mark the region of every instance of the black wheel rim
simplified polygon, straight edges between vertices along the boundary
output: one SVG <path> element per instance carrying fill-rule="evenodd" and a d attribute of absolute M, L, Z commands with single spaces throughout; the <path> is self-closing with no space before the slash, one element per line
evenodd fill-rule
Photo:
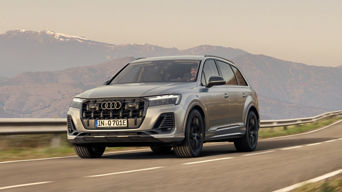
<path fill-rule="evenodd" d="M 248 137 L 249 143 L 252 148 L 256 146 L 258 137 L 258 129 L 257 118 L 253 115 L 251 115 L 248 122 L 248 128 L 249 132 Z"/>
<path fill-rule="evenodd" d="M 190 133 L 189 135 L 190 145 L 194 152 L 195 151 L 200 150 L 200 149 L 202 145 L 202 134 L 203 136 L 202 129 L 202 124 L 200 118 L 201 117 L 195 116 L 191 119 L 190 126 Z"/>

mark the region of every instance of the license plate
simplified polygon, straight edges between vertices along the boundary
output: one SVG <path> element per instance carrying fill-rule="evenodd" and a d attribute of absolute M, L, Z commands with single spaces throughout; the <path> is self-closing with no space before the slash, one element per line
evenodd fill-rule
<path fill-rule="evenodd" d="M 95 120 L 95 127 L 110 128 L 127 127 L 127 119 L 111 119 L 107 120 Z"/>

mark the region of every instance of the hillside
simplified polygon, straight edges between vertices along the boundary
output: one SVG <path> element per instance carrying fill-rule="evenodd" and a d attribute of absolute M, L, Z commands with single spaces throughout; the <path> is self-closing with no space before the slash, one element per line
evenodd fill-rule
<path fill-rule="evenodd" d="M 0 35 L 0 61 L 4 75 L 0 74 L 0 85 L 0 117 L 64 117 L 68 106 L 73 96 L 83 91 L 100 85 L 134 57 L 182 54 L 193 54 L 197 55 L 210 54 L 222 56 L 235 62 L 247 76 L 249 81 L 258 93 L 259 97 L 262 119 L 277 119 L 310 116 L 328 111 L 342 109 L 342 89 L 341 85 L 342 79 L 342 67 L 323 67 L 313 66 L 281 60 L 263 55 L 254 55 L 239 49 L 219 46 L 203 45 L 184 50 L 173 48 L 167 48 L 151 45 L 115 45 L 87 40 L 83 38 L 46 31 L 40 32 L 16 30 Z"/>
<path fill-rule="evenodd" d="M 243 56 L 238 57 L 234 60 L 246 75 L 253 87 L 257 90 L 259 97 L 261 114 L 263 119 L 275 119 L 288 118 L 313 115 L 327 111 L 341 109 L 342 99 L 337 95 L 342 94 L 342 89 L 338 86 L 338 82 L 342 82 L 341 74 L 342 69 L 329 68 L 325 67 L 315 67 L 278 60 L 273 58 L 264 56 L 247 54 Z M 51 72 L 33 72 L 25 73 L 9 79 L 0 85 L 0 117 L 63 117 L 73 96 L 87 89 L 95 87 L 100 85 L 133 58 L 122 58 L 113 60 L 109 62 L 92 66 L 71 68 L 66 70 Z"/>
<path fill-rule="evenodd" d="M 168 55 L 191 54 L 201 53 L 202 54 L 210 54 L 214 53 L 231 58 L 245 53 L 244 51 L 227 47 L 211 46 L 201 46 L 185 50 L 180 50 L 176 48 L 166 48 L 149 44 L 139 45 L 135 44 L 121 45 L 117 45 L 89 40 L 82 37 L 73 36 L 49 31 L 12 30 L 0 35 L 0 61 L 2 69 L 0 72 L 0 76 L 9 77 L 19 74 L 23 72 L 50 71 L 62 70 L 67 68 L 81 66 L 87 66 L 109 61 L 116 58 L 131 57 L 143 57 Z"/>

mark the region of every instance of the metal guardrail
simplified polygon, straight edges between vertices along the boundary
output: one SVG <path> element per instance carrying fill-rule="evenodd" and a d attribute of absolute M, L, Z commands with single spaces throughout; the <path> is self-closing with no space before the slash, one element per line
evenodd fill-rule
<path fill-rule="evenodd" d="M 292 119 L 274 120 L 264 120 L 260 121 L 260 128 L 266 128 L 281 127 L 285 127 L 293 125 L 297 125 L 314 122 L 320 120 L 324 118 L 335 116 L 342 115 L 342 110 L 338 110 L 340 111 L 335 111 L 323 113 L 319 115 L 311 117 L 300 118 Z"/>
<path fill-rule="evenodd" d="M 49 134 L 66 133 L 67 127 L 67 123 L 65 118 L 4 118 L 0 119 L 0 135 L 5 135 L 28 134 L 44 134 L 42 133 Z M 262 120 L 260 123 L 260 128 L 286 127 L 288 126 L 295 125 L 303 124 L 317 121 L 324 118 L 340 115 L 342 115 L 342 110 L 340 111 L 336 111 L 324 113 L 313 117 L 300 118 L 294 119 L 272 120 Z"/>

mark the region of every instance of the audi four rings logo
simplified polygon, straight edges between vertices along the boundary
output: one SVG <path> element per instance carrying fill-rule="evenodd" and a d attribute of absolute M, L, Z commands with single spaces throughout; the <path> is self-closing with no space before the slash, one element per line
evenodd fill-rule
<path fill-rule="evenodd" d="M 116 110 L 121 108 L 122 107 L 122 103 L 119 101 L 110 101 L 106 102 L 102 102 L 101 104 L 101 108 L 103 109 L 112 110 L 116 109 Z"/>

